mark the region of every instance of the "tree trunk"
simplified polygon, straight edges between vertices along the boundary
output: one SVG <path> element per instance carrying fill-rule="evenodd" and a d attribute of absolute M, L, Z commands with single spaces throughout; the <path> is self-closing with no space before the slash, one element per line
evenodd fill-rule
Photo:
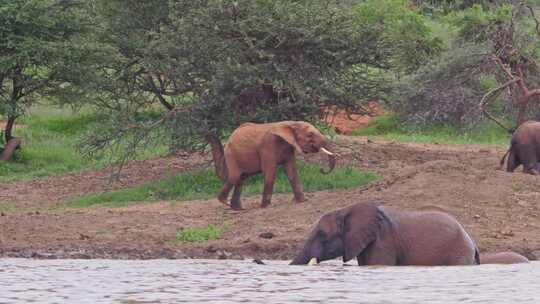
<path fill-rule="evenodd" d="M 8 121 L 7 121 L 5 130 L 4 134 L 6 145 L 7 147 L 7 143 L 13 138 L 12 133 L 15 121 L 17 117 L 12 115 L 8 115 Z"/>
<path fill-rule="evenodd" d="M 214 162 L 216 175 L 219 177 L 222 182 L 226 181 L 228 176 L 227 171 L 224 155 L 224 149 L 222 144 L 219 138 L 216 134 L 206 134 L 206 139 L 211 146 L 213 161 Z"/>
<path fill-rule="evenodd" d="M 19 138 L 11 138 L 6 144 L 4 148 L 4 149 L 0 155 L 0 161 L 6 161 L 10 160 L 14 152 L 21 144 L 21 139 Z"/>

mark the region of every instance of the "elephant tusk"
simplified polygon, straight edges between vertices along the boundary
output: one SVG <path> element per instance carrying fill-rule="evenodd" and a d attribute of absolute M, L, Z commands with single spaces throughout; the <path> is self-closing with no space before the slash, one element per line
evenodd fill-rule
<path fill-rule="evenodd" d="M 309 266 L 318 265 L 317 258 L 313 257 L 314 258 L 311 258 L 307 265 Z"/>
<path fill-rule="evenodd" d="M 334 153 L 333 153 L 329 151 L 323 147 L 321 147 L 321 151 L 328 155 L 333 156 L 334 156 Z"/>

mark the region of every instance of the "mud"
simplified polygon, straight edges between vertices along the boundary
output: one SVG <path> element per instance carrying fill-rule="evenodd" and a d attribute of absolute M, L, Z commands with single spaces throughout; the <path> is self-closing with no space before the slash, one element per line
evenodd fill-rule
<path fill-rule="evenodd" d="M 0 256 L 46 258 L 116 258 L 120 259 L 177 258 L 243 258 L 288 259 L 292 257 L 315 222 L 323 213 L 364 200 L 382 200 L 386 205 L 406 209 L 439 209 L 454 215 L 465 227 L 477 243 L 481 252 L 515 251 L 532 259 L 540 258 L 540 239 L 537 232 L 540 227 L 540 191 L 540 177 L 520 173 L 507 173 L 499 169 L 498 164 L 506 148 L 501 146 L 413 144 L 396 143 L 358 137 L 337 137 L 334 150 L 341 155 L 337 166 L 351 165 L 378 173 L 382 179 L 366 186 L 346 191 L 323 191 L 307 194 L 309 201 L 299 204 L 292 203 L 292 194 L 274 195 L 271 207 L 260 209 L 260 196 L 243 198 L 244 211 L 231 211 L 214 199 L 183 202 L 168 201 L 143 203 L 121 208 L 94 207 L 83 209 L 66 208 L 63 202 L 67 197 L 105 190 L 107 171 L 92 171 L 25 182 L 4 183 L 0 187 Z M 131 186 L 203 165 L 211 158 L 206 156 L 194 159 L 166 158 L 130 163 L 120 183 L 112 188 Z M 220 240 L 197 243 L 183 243 L 174 241 L 177 230 L 186 227 L 204 227 L 210 223 L 225 227 L 225 232 Z M 310 161 L 325 163 L 326 159 L 322 156 L 305 158 Z"/>

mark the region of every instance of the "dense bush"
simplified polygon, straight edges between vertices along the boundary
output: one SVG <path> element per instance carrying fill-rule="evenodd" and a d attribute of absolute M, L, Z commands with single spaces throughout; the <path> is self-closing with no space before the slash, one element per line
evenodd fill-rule
<path fill-rule="evenodd" d="M 105 17 L 103 36 L 111 46 L 119 51 L 117 57 L 112 57 L 102 78 L 91 83 L 89 88 L 99 93 L 94 105 L 107 117 L 84 143 L 90 155 L 107 148 L 136 151 L 138 146 L 151 145 L 156 141 L 172 141 L 177 148 L 196 149 L 204 147 L 206 135 L 224 136 L 239 124 L 247 121 L 264 122 L 293 119 L 316 120 L 326 107 L 333 106 L 350 111 L 361 111 L 365 102 L 382 98 L 388 93 L 389 83 L 394 74 L 413 71 L 427 59 L 437 53 L 440 42 L 431 36 L 422 16 L 409 9 L 405 0 L 361 1 L 355 4 L 349 1 L 319 0 L 315 1 L 233 0 L 178 1 L 156 0 L 141 2 L 122 0 L 98 1 Z M 279 91 L 287 92 L 287 98 L 248 99 L 247 110 L 236 113 L 230 109 L 239 109 L 235 103 L 247 88 L 256 88 L 267 82 Z M 160 109 L 164 115 L 155 121 L 142 124 L 134 119 L 137 114 L 150 108 Z"/>

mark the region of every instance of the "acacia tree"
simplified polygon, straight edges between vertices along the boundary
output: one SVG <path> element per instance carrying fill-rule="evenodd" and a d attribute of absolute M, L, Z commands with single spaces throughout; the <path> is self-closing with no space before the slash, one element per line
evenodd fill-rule
<path fill-rule="evenodd" d="M 540 95 L 540 81 L 537 62 L 538 58 L 539 24 L 535 12 L 538 7 L 535 1 L 495 1 L 507 3 L 503 5 L 491 5 L 485 1 L 483 6 L 475 5 L 462 11 L 452 13 L 444 18 L 455 32 L 457 37 L 441 57 L 428 64 L 404 82 L 402 95 L 397 97 L 394 106 L 408 121 L 422 124 L 443 123 L 465 128 L 473 126 L 483 118 L 488 117 L 509 131 L 513 129 L 506 126 L 501 119 L 497 119 L 491 112 L 498 107 L 492 101 L 501 96 L 504 107 L 498 111 L 510 117 L 515 115 L 516 126 L 531 116 L 531 112 Z"/>
<path fill-rule="evenodd" d="M 499 86 L 491 90 L 483 96 L 481 103 L 484 112 L 488 117 L 507 129 L 501 121 L 497 119 L 486 110 L 487 103 L 500 93 L 504 92 L 506 98 L 513 107 L 517 108 L 516 127 L 526 120 L 531 103 L 537 103 L 539 99 L 534 97 L 540 96 L 540 78 L 536 76 L 539 72 L 536 51 L 540 35 L 540 24 L 535 15 L 535 8 L 523 1 L 511 6 L 508 5 L 498 9 L 495 14 L 487 18 L 487 22 L 481 25 L 471 26 L 472 34 L 482 37 L 488 41 L 491 49 L 486 61 L 498 82 Z"/>
<path fill-rule="evenodd" d="M 100 2 L 108 29 L 104 37 L 118 52 L 99 82 L 92 82 L 99 95 L 93 103 L 110 118 L 101 124 L 98 132 L 93 132 L 83 143 L 86 153 L 95 154 L 107 147 L 136 153 L 136 147 L 174 138 L 175 147 L 187 149 L 203 148 L 207 143 L 220 145 L 219 139 L 239 124 L 247 121 L 262 122 L 291 119 L 316 120 L 326 107 L 335 106 L 353 112 L 363 111 L 365 102 L 383 97 L 395 72 L 415 69 L 421 62 L 402 56 L 404 47 L 417 50 L 417 56 L 431 56 L 438 49 L 438 42 L 431 37 L 419 15 L 406 14 L 401 25 L 382 18 L 367 19 L 367 12 L 381 1 L 364 1 L 361 5 L 351 6 L 350 1 L 321 0 L 315 1 L 232 0 L 176 1 L 156 0 L 143 2 L 122 0 Z M 285 93 L 284 98 L 258 104 L 255 111 L 233 114 L 234 103 L 246 88 L 255 87 L 265 83 Z M 414 38 L 397 34 L 397 29 L 405 31 L 410 24 L 422 29 Z M 406 9 L 406 1 L 388 0 L 382 2 L 395 3 Z M 150 109 L 159 112 L 158 117 L 149 117 L 146 113 Z"/>
<path fill-rule="evenodd" d="M 21 144 L 21 140 L 13 136 L 13 129 L 17 119 L 24 114 L 26 109 L 38 100 L 47 97 L 73 97 L 74 86 L 81 78 L 88 66 L 84 64 L 89 57 L 88 44 L 83 36 L 87 31 L 89 23 L 84 1 L 40 0 L 0 0 L 0 114 L 6 119 L 3 131 L 3 141 L 5 145 L 0 160 L 6 160 L 10 159 L 14 150 Z"/>

